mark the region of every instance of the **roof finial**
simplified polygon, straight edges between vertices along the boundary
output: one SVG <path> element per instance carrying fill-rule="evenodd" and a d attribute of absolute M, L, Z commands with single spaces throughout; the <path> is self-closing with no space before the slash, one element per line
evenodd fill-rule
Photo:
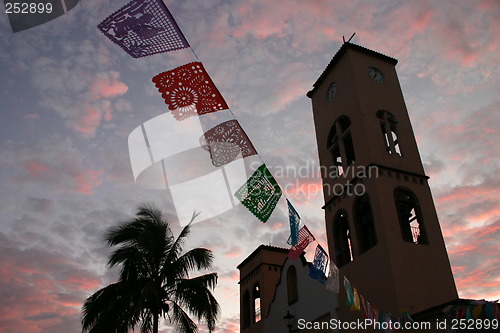
<path fill-rule="evenodd" d="M 346 41 L 344 36 L 342 36 L 344 45 L 345 43 L 349 43 L 352 39 L 356 33 L 354 32 L 351 36 L 347 42 Z"/>

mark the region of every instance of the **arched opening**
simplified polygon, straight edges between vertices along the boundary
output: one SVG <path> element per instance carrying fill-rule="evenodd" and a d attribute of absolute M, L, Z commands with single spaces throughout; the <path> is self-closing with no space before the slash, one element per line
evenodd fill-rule
<path fill-rule="evenodd" d="M 253 319 L 254 317 L 254 322 L 259 322 L 261 319 L 261 304 L 260 287 L 258 283 L 254 285 L 253 292 L 253 300 L 254 310 L 254 314 Z"/>
<path fill-rule="evenodd" d="M 292 265 L 288 268 L 286 276 L 287 282 L 287 287 L 288 303 L 289 305 L 297 301 L 298 299 L 297 275 L 295 266 Z"/>
<path fill-rule="evenodd" d="M 334 123 L 329 134 L 327 144 L 327 148 L 332 155 L 333 163 L 336 168 L 336 174 L 339 176 L 346 172 L 348 166 L 354 163 L 355 159 L 355 153 L 350 129 L 351 121 L 347 116 L 340 116 Z"/>
<path fill-rule="evenodd" d="M 377 244 L 377 239 L 374 221 L 371 204 L 369 196 L 365 193 L 363 196 L 357 197 L 354 203 L 353 208 L 353 212 L 357 237 L 359 254 L 361 254 L 365 252 Z"/>
<path fill-rule="evenodd" d="M 377 113 L 377 117 L 380 121 L 381 128 L 384 139 L 386 150 L 389 154 L 397 155 L 401 156 L 401 151 L 398 138 L 397 131 L 397 127 L 398 121 L 396 117 L 391 113 L 387 111 L 383 110 L 379 110 Z"/>
<path fill-rule="evenodd" d="M 397 187 L 394 192 L 394 197 L 400 225 L 403 241 L 410 242 L 417 244 L 428 244 L 428 241 L 418 200 L 414 193 L 408 189 L 401 187 Z"/>
<path fill-rule="evenodd" d="M 346 210 L 339 210 L 336 215 L 334 219 L 334 231 L 335 254 L 338 266 L 338 267 L 342 267 L 353 260 L 352 252 L 351 237 L 348 217 Z"/>

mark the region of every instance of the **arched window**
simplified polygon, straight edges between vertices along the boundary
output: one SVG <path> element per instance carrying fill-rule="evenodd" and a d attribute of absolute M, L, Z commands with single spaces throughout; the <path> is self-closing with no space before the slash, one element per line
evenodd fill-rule
<path fill-rule="evenodd" d="M 377 244 L 377 239 L 371 204 L 369 196 L 365 193 L 363 196 L 357 197 L 354 203 L 353 208 L 354 221 L 355 221 L 356 234 L 358 243 L 358 249 L 360 254 L 365 252 Z"/>
<path fill-rule="evenodd" d="M 386 149 L 389 154 L 397 155 L 401 156 L 401 151 L 397 134 L 397 126 L 398 122 L 396 117 L 391 113 L 387 111 L 383 110 L 379 110 L 377 113 L 377 117 L 380 121 L 381 128 L 384 139 Z"/>
<path fill-rule="evenodd" d="M 346 210 L 339 210 L 336 215 L 334 219 L 334 231 L 335 253 L 336 258 L 339 268 L 345 265 L 353 260 L 352 252 L 351 239 L 348 216 Z"/>
<path fill-rule="evenodd" d="M 403 240 L 407 242 L 412 242 L 416 244 L 428 244 L 428 241 L 418 200 L 416 196 L 408 189 L 399 187 L 394 190 L 394 197 Z"/>
<path fill-rule="evenodd" d="M 287 283 L 288 304 L 290 305 L 298 300 L 298 292 L 297 279 L 297 275 L 295 266 L 292 265 L 288 268 L 286 277 Z"/>
<path fill-rule="evenodd" d="M 337 169 L 337 173 L 339 176 L 343 174 L 348 166 L 354 163 L 355 159 L 355 155 L 353 143 L 350 129 L 351 121 L 347 116 L 340 116 L 334 123 L 330 131 L 327 144 L 328 149 L 332 155 L 333 163 Z"/>
<path fill-rule="evenodd" d="M 258 283 L 254 285 L 253 291 L 253 295 L 254 315 L 254 322 L 257 322 L 261 320 L 261 307 L 260 288 Z"/>
<path fill-rule="evenodd" d="M 246 290 L 243 295 L 242 304 L 242 322 L 243 328 L 246 328 L 250 326 L 250 299 L 249 292 L 250 291 Z"/>

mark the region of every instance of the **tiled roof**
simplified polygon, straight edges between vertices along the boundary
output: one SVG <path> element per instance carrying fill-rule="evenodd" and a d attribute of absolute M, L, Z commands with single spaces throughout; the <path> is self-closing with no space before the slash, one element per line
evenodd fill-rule
<path fill-rule="evenodd" d="M 346 51 L 348 49 L 352 49 L 357 50 L 366 54 L 377 57 L 381 59 L 389 62 L 395 65 L 397 64 L 397 59 L 387 56 L 383 54 L 352 43 L 346 42 L 340 48 L 333 57 L 332 59 L 323 72 L 316 81 L 313 85 L 313 88 L 306 94 L 310 99 L 314 93 L 325 78 L 330 69 L 335 66 L 338 61 Z"/>
<path fill-rule="evenodd" d="M 274 252 L 287 253 L 289 252 L 289 249 L 267 245 L 262 244 L 255 250 L 237 266 L 237 269 L 239 269 L 245 264 L 249 261 L 255 256 L 262 250 L 266 250 Z"/>

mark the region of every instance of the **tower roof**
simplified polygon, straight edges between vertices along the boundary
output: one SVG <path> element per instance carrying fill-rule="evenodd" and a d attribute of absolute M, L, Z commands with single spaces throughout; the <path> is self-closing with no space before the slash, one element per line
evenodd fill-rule
<path fill-rule="evenodd" d="M 398 61 L 396 59 L 375 51 L 369 49 L 349 42 L 345 42 L 335 54 L 330 62 L 322 73 L 313 85 L 313 88 L 306 94 L 310 99 L 319 86 L 326 77 L 328 72 L 331 70 L 348 49 L 353 49 L 378 58 L 388 62 L 394 65 L 396 65 Z"/>
<path fill-rule="evenodd" d="M 286 255 L 289 251 L 289 249 L 288 249 L 261 244 L 256 250 L 255 250 L 237 266 L 237 269 L 240 269 L 256 256 L 263 251 L 266 251 L 278 253 L 286 253 Z"/>

